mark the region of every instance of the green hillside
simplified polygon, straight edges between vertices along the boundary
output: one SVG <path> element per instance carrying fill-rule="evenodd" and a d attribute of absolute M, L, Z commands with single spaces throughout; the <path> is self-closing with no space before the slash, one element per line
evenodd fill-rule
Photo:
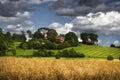
<path fill-rule="evenodd" d="M 86 56 L 86 58 L 105 58 L 109 55 L 111 55 L 115 58 L 118 58 L 120 55 L 120 48 L 114 48 L 101 46 L 89 45 L 80 44 L 80 45 L 76 47 L 73 47 L 65 48 L 69 50 L 69 49 L 74 48 L 75 51 L 81 53 L 85 54 Z M 37 50 L 31 49 L 27 50 L 23 50 L 19 48 L 17 48 L 20 44 L 21 43 L 17 42 L 15 44 L 17 56 L 22 55 L 32 55 L 34 51 L 38 51 Z M 61 50 L 50 50 L 56 53 L 55 54 L 59 53 L 57 52 Z M 6 53 L 9 55 L 12 55 L 12 53 L 10 52 Z"/>
<path fill-rule="evenodd" d="M 109 55 L 111 55 L 115 58 L 118 58 L 120 55 L 120 49 L 118 48 L 113 48 L 101 46 L 87 45 L 82 44 L 77 47 L 73 47 L 77 52 L 82 53 L 86 55 L 86 57 L 91 58 L 105 58 Z M 68 48 L 66 49 L 70 49 L 72 48 Z"/>

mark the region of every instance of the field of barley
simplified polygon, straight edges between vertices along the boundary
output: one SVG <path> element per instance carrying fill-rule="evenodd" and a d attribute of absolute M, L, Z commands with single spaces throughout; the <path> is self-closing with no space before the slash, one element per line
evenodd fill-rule
<path fill-rule="evenodd" d="M 120 80 L 120 62 L 115 60 L 116 61 L 99 60 L 72 60 L 56 59 L 52 59 L 34 58 L 25 58 L 7 57 L 0 57 L 0 80 Z"/>

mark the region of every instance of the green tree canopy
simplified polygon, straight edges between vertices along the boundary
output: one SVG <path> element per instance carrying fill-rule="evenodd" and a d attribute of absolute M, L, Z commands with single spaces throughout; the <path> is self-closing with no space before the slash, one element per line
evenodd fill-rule
<path fill-rule="evenodd" d="M 29 30 L 27 30 L 27 32 L 30 38 L 32 38 L 32 36 L 33 36 L 31 31 Z"/>
<path fill-rule="evenodd" d="M 58 34 L 56 31 L 57 30 L 51 29 L 49 29 L 47 35 L 48 40 L 52 41 L 50 42 L 55 42 L 57 40 L 55 39 Z"/>
<path fill-rule="evenodd" d="M 57 34 L 56 30 L 47 28 L 40 28 L 34 33 L 33 38 L 42 39 L 47 39 L 51 41 L 51 42 L 55 42 L 56 41 L 55 38 L 58 34 Z"/>
<path fill-rule="evenodd" d="M 4 56 L 8 48 L 7 43 L 7 42 L 4 35 L 3 35 L 1 31 L 0 36 L 0 56 Z"/>
<path fill-rule="evenodd" d="M 93 33 L 81 33 L 80 36 L 83 41 L 83 43 L 86 43 L 86 40 L 90 39 L 92 44 L 95 44 L 95 42 L 98 42 L 98 35 Z"/>
<path fill-rule="evenodd" d="M 66 34 L 65 37 L 65 41 L 68 41 L 69 44 L 71 44 L 71 46 L 77 46 L 78 44 L 78 38 L 74 32 L 70 32 Z"/>

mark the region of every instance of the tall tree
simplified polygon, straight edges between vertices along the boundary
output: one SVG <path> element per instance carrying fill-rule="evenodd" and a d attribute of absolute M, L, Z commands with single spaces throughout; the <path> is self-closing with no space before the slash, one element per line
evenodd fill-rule
<path fill-rule="evenodd" d="M 90 33 L 89 35 L 93 45 L 94 44 L 96 43 L 94 42 L 98 42 L 98 35 L 93 33 Z"/>
<path fill-rule="evenodd" d="M 2 34 L 2 28 L 0 28 L 0 34 Z"/>
<path fill-rule="evenodd" d="M 7 42 L 9 47 L 12 47 L 13 45 L 13 41 L 12 36 L 10 32 L 8 32 L 5 34 L 5 38 Z"/>
<path fill-rule="evenodd" d="M 78 38 L 74 32 L 70 32 L 66 34 L 65 37 L 65 41 L 68 41 L 69 44 L 71 44 L 71 46 L 76 46 L 80 43 L 78 43 Z"/>
<path fill-rule="evenodd" d="M 30 38 L 32 38 L 32 32 L 29 30 L 27 30 L 27 32 Z"/>
<path fill-rule="evenodd" d="M 98 42 L 98 35 L 93 33 L 81 33 L 80 36 L 83 41 L 83 43 L 87 44 L 86 43 L 86 41 L 90 40 L 91 42 L 91 44 L 95 44 L 95 42 Z"/>
<path fill-rule="evenodd" d="M 81 33 L 80 36 L 84 44 L 85 42 L 86 44 L 86 40 L 89 38 L 89 34 L 87 33 Z"/>
<path fill-rule="evenodd" d="M 57 34 L 56 30 L 47 28 L 40 28 L 34 33 L 33 38 L 40 39 L 47 39 L 51 41 L 51 42 L 55 42 L 56 41 L 55 38 L 58 34 Z"/>
<path fill-rule="evenodd" d="M 58 34 L 56 31 L 57 30 L 51 29 L 49 29 L 47 33 L 47 36 L 48 40 L 52 41 L 50 42 L 55 42 L 57 40 L 55 39 Z"/>
<path fill-rule="evenodd" d="M 21 41 L 26 41 L 26 36 L 24 31 L 21 31 Z"/>
<path fill-rule="evenodd" d="M 2 56 L 6 55 L 6 51 L 8 50 L 7 39 L 6 41 L 5 37 L 2 32 L 2 29 L 0 27 L 0 56 Z"/>
<path fill-rule="evenodd" d="M 33 34 L 33 38 L 39 39 L 43 39 L 44 37 L 44 36 L 41 32 L 41 30 L 44 28 L 40 28 Z"/>

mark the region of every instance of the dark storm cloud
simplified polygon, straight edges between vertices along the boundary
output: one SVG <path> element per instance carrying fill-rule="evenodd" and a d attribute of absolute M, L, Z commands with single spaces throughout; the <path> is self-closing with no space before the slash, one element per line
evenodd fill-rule
<path fill-rule="evenodd" d="M 91 12 L 92 13 L 101 12 L 116 11 L 120 11 L 120 1 L 118 0 L 69 0 L 69 1 L 67 0 L 65 3 L 65 0 L 59 0 L 55 2 L 50 4 L 49 7 L 50 9 L 54 9 L 56 10 L 56 14 L 62 16 L 74 16 L 85 15 Z"/>
<path fill-rule="evenodd" d="M 98 5 L 106 2 L 108 0 L 78 0 L 78 5 L 81 5 L 79 6 L 84 5 L 94 7 Z"/>
<path fill-rule="evenodd" d="M 14 6 L 13 8 L 13 3 L 8 3 L 2 4 L 0 1 L 0 16 L 8 17 L 13 16 L 15 16 L 17 12 L 16 8 Z"/>
<path fill-rule="evenodd" d="M 51 9 L 56 9 L 63 8 L 67 7 L 63 1 L 61 0 L 59 0 L 53 3 L 50 3 L 48 7 Z"/>
<path fill-rule="evenodd" d="M 16 16 L 17 12 L 21 11 L 25 12 L 23 11 L 29 11 L 34 10 L 30 7 L 29 7 L 28 3 L 20 1 L 21 0 L 2 0 L 4 1 L 0 1 L 0 16 L 7 17 L 12 17 Z"/>

